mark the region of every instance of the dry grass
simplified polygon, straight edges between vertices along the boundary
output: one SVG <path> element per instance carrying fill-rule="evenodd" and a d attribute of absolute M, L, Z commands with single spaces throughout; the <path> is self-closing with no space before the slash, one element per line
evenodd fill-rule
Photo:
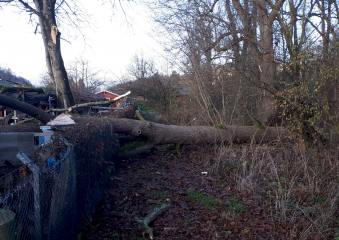
<path fill-rule="evenodd" d="M 220 146 L 216 148 L 216 160 L 212 167 L 213 171 L 225 179 L 229 181 L 235 182 L 235 186 L 239 191 L 255 197 L 270 215 L 272 219 L 288 223 L 294 226 L 289 233 L 291 239 L 313 239 L 317 237 L 320 239 L 337 239 L 335 233 L 339 226 L 339 153 L 338 149 L 314 148 L 305 149 L 291 143 L 281 143 L 274 146 L 262 145 L 230 146 Z"/>

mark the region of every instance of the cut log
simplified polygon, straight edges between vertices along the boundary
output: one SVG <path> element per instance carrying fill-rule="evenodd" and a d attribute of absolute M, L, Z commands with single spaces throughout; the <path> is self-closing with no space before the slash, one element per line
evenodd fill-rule
<path fill-rule="evenodd" d="M 90 117 L 78 117 L 74 119 L 77 123 L 78 126 L 86 126 L 89 128 L 94 128 L 104 126 L 110 126 L 113 131 L 117 133 L 121 133 L 134 136 L 146 137 L 147 139 L 155 144 L 169 144 L 173 143 L 190 144 L 213 143 L 219 142 L 232 143 L 265 143 L 274 141 L 280 138 L 285 138 L 289 135 L 287 129 L 276 127 L 267 127 L 264 129 L 260 129 L 254 126 L 241 126 L 231 125 L 227 126 L 223 129 L 205 126 L 188 126 L 168 125 L 151 122 L 128 119 L 104 117 L 100 118 Z"/>

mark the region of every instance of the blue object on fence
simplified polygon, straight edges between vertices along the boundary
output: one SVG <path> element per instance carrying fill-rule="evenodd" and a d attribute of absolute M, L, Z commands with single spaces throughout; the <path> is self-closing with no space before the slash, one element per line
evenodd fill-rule
<path fill-rule="evenodd" d="M 47 160 L 47 163 L 48 167 L 54 169 L 58 164 L 58 162 L 54 156 L 50 156 Z"/>
<path fill-rule="evenodd" d="M 45 143 L 45 136 L 38 136 L 38 144 L 41 145 Z"/>
<path fill-rule="evenodd" d="M 39 143 L 39 144 L 43 144 L 48 143 L 51 141 L 51 136 L 53 135 L 53 131 L 50 126 L 40 126 L 40 130 L 41 129 L 43 133 L 41 134 L 43 135 L 39 137 Z M 41 137 L 41 140 L 40 138 Z"/>

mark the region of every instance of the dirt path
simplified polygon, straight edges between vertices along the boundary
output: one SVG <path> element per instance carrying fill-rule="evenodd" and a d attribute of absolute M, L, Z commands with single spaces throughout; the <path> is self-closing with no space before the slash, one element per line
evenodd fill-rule
<path fill-rule="evenodd" d="M 81 239 L 144 239 L 135 219 L 143 217 L 153 209 L 163 203 L 170 202 L 171 207 L 151 224 L 154 231 L 154 239 L 202 239 L 206 240 L 211 239 L 287 239 L 286 235 L 291 227 L 272 220 L 257 201 L 234 190 L 234 183 L 218 179 L 209 173 L 210 163 L 213 159 L 213 154 L 206 149 L 191 149 L 183 149 L 179 155 L 176 151 L 160 151 L 148 157 L 127 162 L 124 165 L 112 179 L 103 201 L 98 208 L 91 222 L 86 226 L 81 234 Z"/>

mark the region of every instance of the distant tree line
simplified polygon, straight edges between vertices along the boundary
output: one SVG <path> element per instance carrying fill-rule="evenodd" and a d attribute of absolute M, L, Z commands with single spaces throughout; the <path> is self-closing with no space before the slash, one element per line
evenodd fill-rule
<path fill-rule="evenodd" d="M 338 122 L 339 101 L 338 97 L 339 49 L 338 35 L 339 13 L 338 1 L 332 0 L 198 0 L 187 1 L 172 0 L 150 1 L 156 19 L 170 36 L 168 50 L 173 56 L 173 61 L 179 65 L 184 75 L 189 76 L 196 100 L 206 113 L 199 116 L 212 124 L 225 124 L 229 123 L 269 125 L 280 124 L 288 125 L 299 133 L 314 131 L 318 132 L 329 127 L 334 129 Z"/>

